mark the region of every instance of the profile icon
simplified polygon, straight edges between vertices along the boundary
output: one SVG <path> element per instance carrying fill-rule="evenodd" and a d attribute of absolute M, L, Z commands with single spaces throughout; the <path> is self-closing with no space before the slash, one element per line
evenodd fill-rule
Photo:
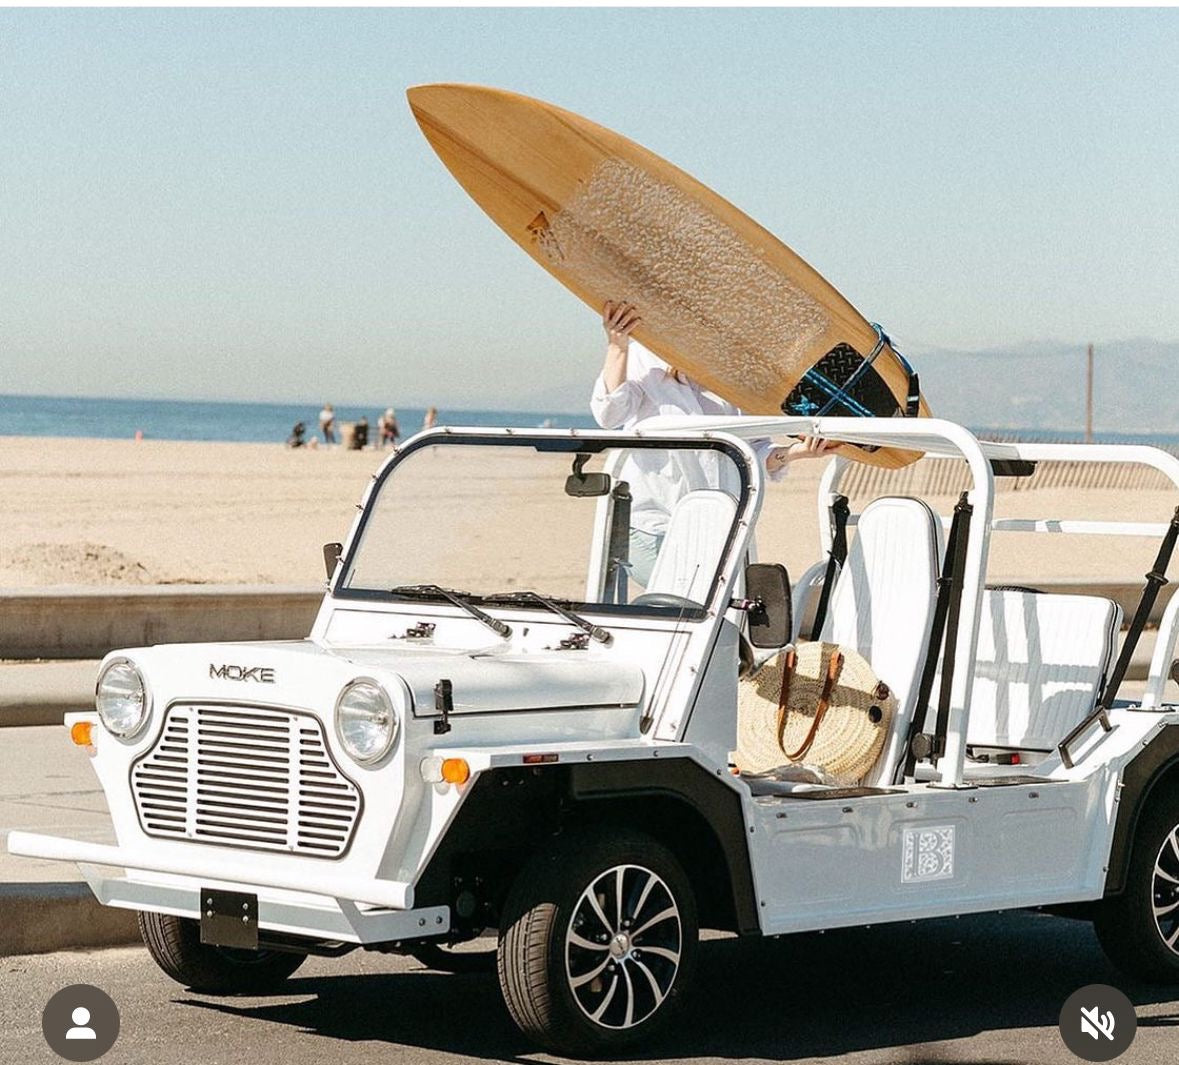
<path fill-rule="evenodd" d="M 67 1031 L 65 1038 L 69 1040 L 85 1039 L 94 1040 L 98 1037 L 93 1028 L 89 1027 L 91 1015 L 89 1010 L 82 1005 L 73 1010 L 71 1016 L 74 1026 Z"/>
<path fill-rule="evenodd" d="M 42 1014 L 42 1030 L 46 1043 L 59 1058 L 75 1062 L 91 1062 L 103 1057 L 113 1046 L 119 1037 L 120 1019 L 118 1010 L 113 1000 L 100 988 L 86 984 L 73 984 L 58 990 L 47 1003 Z"/>

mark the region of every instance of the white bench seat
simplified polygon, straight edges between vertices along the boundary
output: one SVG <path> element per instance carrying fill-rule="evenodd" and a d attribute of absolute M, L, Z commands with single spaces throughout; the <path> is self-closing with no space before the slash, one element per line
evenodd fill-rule
<path fill-rule="evenodd" d="M 980 749 L 1050 751 L 1095 708 L 1112 666 L 1123 610 L 1112 600 L 1093 596 L 1048 594 L 1017 590 L 987 589 L 983 596 L 977 659 L 967 734 L 967 746 Z M 933 688 L 932 701 L 936 701 L 940 685 L 940 676 Z"/>
<path fill-rule="evenodd" d="M 859 517 L 846 560 L 835 583 L 821 639 L 857 650 L 870 664 L 874 673 L 892 689 L 897 701 L 897 711 L 877 765 L 865 778 L 865 785 L 888 784 L 903 754 L 904 743 L 917 700 L 920 676 L 925 661 L 936 600 L 936 584 L 944 549 L 942 523 L 925 502 L 910 498 L 882 496 L 868 505 Z"/>

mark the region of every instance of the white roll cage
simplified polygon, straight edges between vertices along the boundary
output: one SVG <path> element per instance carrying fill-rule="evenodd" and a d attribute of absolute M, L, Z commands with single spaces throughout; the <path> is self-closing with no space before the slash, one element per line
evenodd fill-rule
<path fill-rule="evenodd" d="M 636 429 L 640 434 L 720 432 L 747 440 L 807 435 L 831 440 L 924 452 L 927 457 L 962 459 L 968 466 L 972 482 L 967 496 L 973 507 L 963 581 L 961 608 L 945 753 L 938 761 L 939 785 L 954 788 L 963 782 L 967 730 L 991 531 L 1156 537 L 1164 537 L 1168 523 L 1066 520 L 1049 517 L 1033 519 L 996 519 L 993 514 L 995 488 L 992 461 L 1058 461 L 1146 465 L 1159 471 L 1175 486 L 1179 503 L 1179 459 L 1162 449 L 1143 445 L 1022 443 L 982 441 L 960 424 L 941 419 L 821 418 L 732 416 L 703 419 L 698 417 L 664 417 L 646 420 Z M 1142 707 L 1154 708 L 1160 705 L 1179 630 L 1179 597 L 1174 595 L 1163 616 Z M 818 495 L 818 519 L 823 552 L 831 547 L 830 509 L 850 460 L 838 455 L 829 463 L 821 478 Z M 847 522 L 853 525 L 859 516 L 853 512 Z M 951 517 L 942 514 L 942 522 L 948 525 Z"/>

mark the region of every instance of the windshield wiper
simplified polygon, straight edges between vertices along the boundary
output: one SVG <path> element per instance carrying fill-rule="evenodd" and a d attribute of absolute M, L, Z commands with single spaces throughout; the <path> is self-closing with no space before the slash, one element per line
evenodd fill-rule
<path fill-rule="evenodd" d="M 389 590 L 393 594 L 419 597 L 442 598 L 452 603 L 505 639 L 511 636 L 512 630 L 510 626 L 479 609 L 463 598 L 467 593 L 444 588 L 435 584 L 400 585 Z"/>
<path fill-rule="evenodd" d="M 612 639 L 611 633 L 606 629 L 596 625 L 563 606 L 558 601 L 531 590 L 520 590 L 509 592 L 497 593 L 484 597 L 484 601 L 521 602 L 529 601 L 538 603 L 560 616 L 588 634 L 591 638 L 608 645 Z"/>

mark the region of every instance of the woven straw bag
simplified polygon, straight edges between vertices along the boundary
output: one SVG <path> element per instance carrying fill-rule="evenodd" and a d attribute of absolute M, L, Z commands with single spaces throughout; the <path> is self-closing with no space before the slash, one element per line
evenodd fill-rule
<path fill-rule="evenodd" d="M 741 683 L 739 692 L 737 766 L 742 772 L 760 773 L 785 765 L 804 764 L 821 768 L 842 785 L 859 784 L 877 763 L 896 710 L 896 699 L 887 686 L 876 677 L 866 660 L 855 651 L 827 643 L 807 642 L 780 654 Z"/>

